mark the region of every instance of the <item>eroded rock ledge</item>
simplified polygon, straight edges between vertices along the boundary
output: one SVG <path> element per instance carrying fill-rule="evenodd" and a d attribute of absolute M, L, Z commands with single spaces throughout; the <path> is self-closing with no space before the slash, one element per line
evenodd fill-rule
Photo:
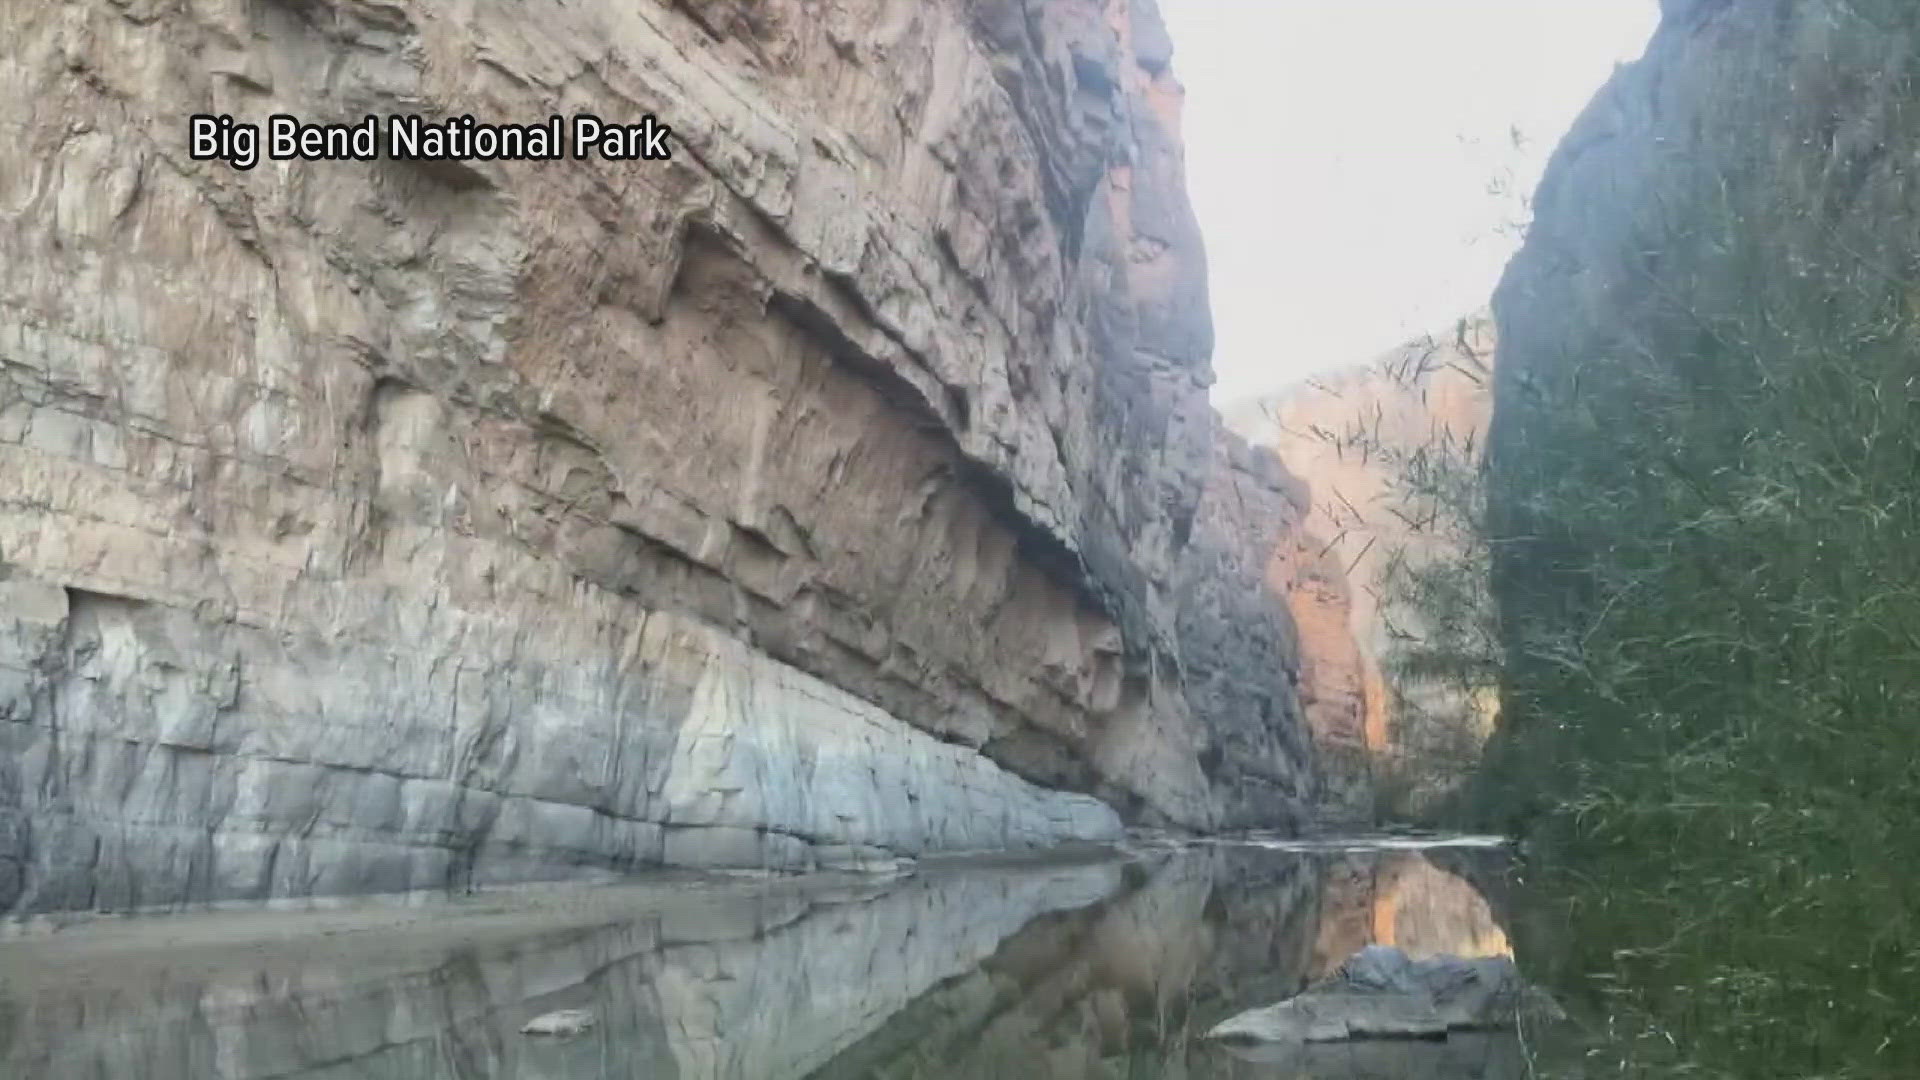
<path fill-rule="evenodd" d="M 1228 725 L 1186 694 L 1175 567 L 1191 533 L 1212 450 L 1205 275 L 1184 191 L 1169 47 L 1150 0 L 889 0 L 458 5 L 360 0 L 71 1 L 8 7 L 0 76 L 0 494 L 0 910 L 354 891 L 664 861 L 766 866 L 1107 836 L 1126 818 L 1191 827 L 1293 821 L 1304 794 L 1286 660 L 1246 673 L 1278 704 L 1232 752 L 1215 744 Z M 186 116 L 199 112 L 341 121 L 400 112 L 526 120 L 580 111 L 673 124 L 674 162 L 438 165 L 264 163 L 247 173 L 187 157 Z"/>

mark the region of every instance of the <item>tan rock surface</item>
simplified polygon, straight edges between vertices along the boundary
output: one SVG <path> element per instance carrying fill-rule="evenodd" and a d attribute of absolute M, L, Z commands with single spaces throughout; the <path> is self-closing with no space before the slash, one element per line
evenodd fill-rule
<path fill-rule="evenodd" d="M 1367 679 L 1368 672 L 1352 629 L 1351 583 L 1335 552 L 1303 523 L 1287 531 L 1275 549 L 1268 575 L 1269 586 L 1284 597 L 1298 637 L 1300 709 L 1315 746 L 1317 764 L 1314 813 L 1333 824 L 1369 823 L 1373 820 L 1372 755 L 1367 743 L 1366 724 L 1370 700 L 1377 700 L 1381 688 Z M 1304 520 L 1310 509 L 1310 500 L 1303 495 L 1299 516 Z"/>
<path fill-rule="evenodd" d="M 1324 808 L 1337 815 L 1370 813 L 1368 787 L 1375 764 L 1425 750 L 1418 733 L 1405 730 L 1410 717 L 1463 714 L 1481 740 L 1492 730 L 1492 698 L 1464 698 L 1451 689 L 1393 682 L 1386 663 L 1404 635 L 1423 634 L 1423 620 L 1383 589 L 1382 574 L 1395 555 L 1414 561 L 1448 557 L 1460 549 L 1456 538 L 1410 518 L 1399 490 L 1402 456 L 1447 442 L 1466 459 L 1477 460 L 1491 413 L 1491 372 L 1495 352 L 1491 319 L 1477 314 L 1445 333 L 1416 340 L 1370 363 L 1316 376 L 1279 393 L 1225 410 L 1227 426 L 1256 445 L 1272 448 L 1310 490 L 1310 508 L 1285 563 L 1293 614 L 1301 639 L 1304 711 L 1325 763 Z"/>
<path fill-rule="evenodd" d="M 1209 464 L 1209 329 L 1199 240 L 1183 191 L 1169 48 L 1149 0 L 426 3 L 70 0 L 0 9 L 0 415 L 0 908 L 117 906 L 407 887 L 665 860 L 782 866 L 873 839 L 892 780 L 842 781 L 899 756 L 961 763 L 905 782 L 929 829 L 895 851 L 980 840 L 946 819 L 990 803 L 989 838 L 1044 842 L 1112 835 L 1115 818 L 1056 788 L 1093 794 L 1144 822 L 1286 821 L 1291 806 L 1214 784 L 1201 753 L 1216 719 L 1187 705 L 1174 577 Z M 188 158 L 186 117 L 198 111 L 347 122 L 397 112 L 523 121 L 579 112 L 673 125 L 671 163 L 263 163 L 249 172 Z M 715 758 L 686 750 L 689 718 L 711 717 L 718 686 L 782 717 Z M 1271 733 L 1251 771 L 1282 790 L 1302 766 Z M 772 788 L 745 753 L 802 773 Z"/>

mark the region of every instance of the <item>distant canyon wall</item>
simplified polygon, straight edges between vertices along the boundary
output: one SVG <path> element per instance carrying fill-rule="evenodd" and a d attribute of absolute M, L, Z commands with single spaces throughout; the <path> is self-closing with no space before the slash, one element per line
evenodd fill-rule
<path fill-rule="evenodd" d="M 1150 0 L 431 4 L 326 0 L 140 5 L 71 0 L 0 11 L 0 124 L 13 148 L 0 165 L 0 910 L 115 907 L 411 888 L 661 864 L 789 868 L 1114 837 L 1123 824 L 1293 826 L 1311 794 L 1290 655 L 1247 656 L 1194 553 L 1215 550 L 1201 496 L 1215 478 L 1205 268 L 1184 185 L 1170 42 Z M 343 122 L 403 112 L 523 121 L 581 112 L 673 126 L 671 162 L 264 162 L 248 172 L 188 156 L 189 114 Z M 1270 604 L 1247 632 L 1278 647 L 1292 631 Z"/>
<path fill-rule="evenodd" d="M 1226 425 L 1253 444 L 1272 449 L 1305 489 L 1306 510 L 1272 568 L 1298 627 L 1304 714 L 1320 751 L 1323 812 L 1337 818 L 1370 816 L 1376 791 L 1394 771 L 1427 769 L 1435 758 L 1471 754 L 1492 730 L 1496 708 L 1493 696 L 1411 678 L 1398 663 L 1410 643 L 1431 636 L 1428 619 L 1388 577 L 1403 568 L 1442 563 L 1458 568 L 1472 596 L 1484 599 L 1483 570 L 1468 563 L 1455 509 L 1437 508 L 1418 490 L 1424 462 L 1444 463 L 1433 478 L 1449 483 L 1466 479 L 1480 459 L 1491 412 L 1495 342 L 1491 318 L 1479 313 L 1445 332 L 1422 337 L 1366 364 L 1330 371 L 1225 410 Z"/>

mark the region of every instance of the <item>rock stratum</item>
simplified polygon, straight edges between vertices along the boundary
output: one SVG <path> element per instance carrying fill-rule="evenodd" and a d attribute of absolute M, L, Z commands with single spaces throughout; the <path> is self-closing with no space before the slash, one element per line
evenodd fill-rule
<path fill-rule="evenodd" d="M 419 888 L 651 865 L 788 868 L 1112 838 L 1126 821 L 1197 829 L 1296 822 L 1309 790 L 1285 611 L 1264 605 L 1254 637 L 1284 652 L 1243 671 L 1211 617 L 1235 587 L 1204 583 L 1204 566 L 1232 567 L 1200 506 L 1215 473 L 1204 258 L 1184 189 L 1169 41 L 1150 0 L 436 4 L 363 0 L 69 1 L 1 12 L 0 417 L 0 911 L 112 908 Z M 403 113 L 523 122 L 579 113 L 673 126 L 671 162 L 264 162 L 246 171 L 188 156 L 190 114 L 344 122 Z"/>

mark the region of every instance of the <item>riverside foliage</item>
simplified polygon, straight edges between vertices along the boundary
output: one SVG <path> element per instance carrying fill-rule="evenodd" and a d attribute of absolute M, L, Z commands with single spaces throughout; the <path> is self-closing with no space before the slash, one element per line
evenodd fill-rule
<path fill-rule="evenodd" d="M 1465 640 L 1424 642 L 1435 672 L 1499 669 L 1502 727 L 1462 809 L 1481 824 L 1525 833 L 1536 853 L 1528 885 L 1543 916 L 1520 920 L 1522 963 L 1554 984 L 1603 1037 L 1573 1068 L 1583 1075 L 1854 1078 L 1920 1076 L 1920 828 L 1920 252 L 1912 238 L 1920 213 L 1917 13 L 1893 4 L 1777 6 L 1746 40 L 1731 34 L 1702 83 L 1719 88 L 1638 163 L 1642 178 L 1603 245 L 1607 294 L 1589 310 L 1542 311 L 1524 276 L 1552 263 L 1538 224 L 1495 306 L 1503 340 L 1487 465 L 1467 476 L 1487 497 L 1479 525 L 1492 583 L 1492 657 Z M 1442 586 L 1425 595 L 1431 625 L 1471 626 L 1472 600 Z M 1820 64 L 1797 68 L 1776 51 L 1813 40 Z"/>

